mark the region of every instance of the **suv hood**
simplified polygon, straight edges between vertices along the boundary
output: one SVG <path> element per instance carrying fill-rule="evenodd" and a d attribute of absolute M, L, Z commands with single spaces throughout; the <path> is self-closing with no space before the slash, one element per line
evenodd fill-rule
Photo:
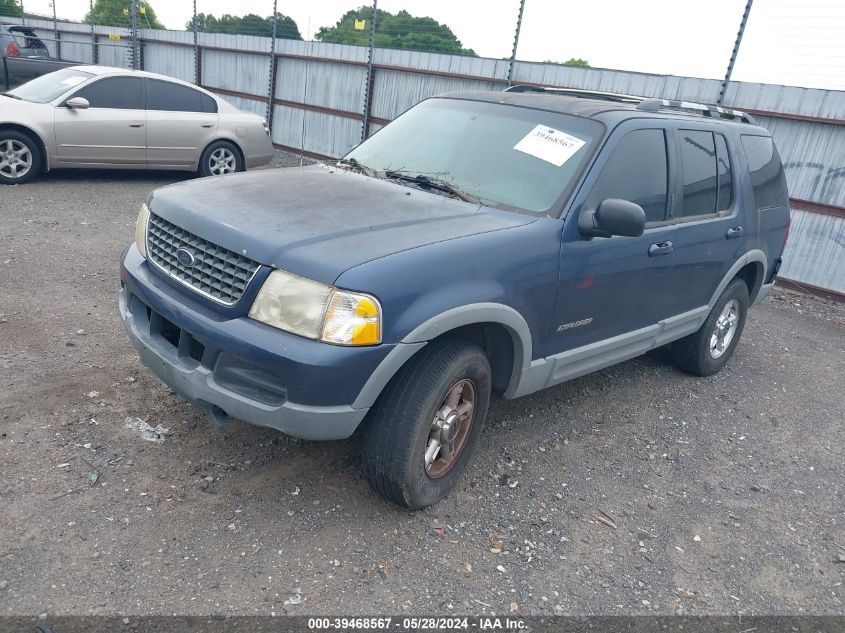
<path fill-rule="evenodd" d="M 523 225 L 535 221 L 534 217 L 485 207 L 331 167 L 319 166 L 259 171 L 222 177 L 199 179 L 162 188 L 152 193 L 148 201 L 151 212 L 205 239 L 247 256 L 259 262 L 331 285 L 341 273 L 357 265 L 398 252 L 450 239 Z"/>

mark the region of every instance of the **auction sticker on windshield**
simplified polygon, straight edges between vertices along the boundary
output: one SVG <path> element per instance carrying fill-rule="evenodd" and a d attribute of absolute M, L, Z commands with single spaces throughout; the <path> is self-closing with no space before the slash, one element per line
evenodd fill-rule
<path fill-rule="evenodd" d="M 538 125 L 515 145 L 513 149 L 533 156 L 559 167 L 572 157 L 585 143 L 585 141 L 559 130 L 542 125 Z"/>

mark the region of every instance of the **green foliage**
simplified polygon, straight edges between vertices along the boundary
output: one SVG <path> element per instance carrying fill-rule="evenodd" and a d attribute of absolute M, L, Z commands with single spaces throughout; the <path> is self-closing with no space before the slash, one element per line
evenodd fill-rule
<path fill-rule="evenodd" d="M 475 51 L 463 47 L 449 27 L 429 17 L 414 17 L 404 10 L 394 14 L 378 9 L 376 24 L 375 43 L 376 47 L 407 49 L 441 53 L 475 56 Z M 372 8 L 366 6 L 347 12 L 333 27 L 321 27 L 316 36 L 317 40 L 325 42 L 369 46 Z M 365 28 L 361 30 L 355 28 L 355 21 L 365 21 Z"/>
<path fill-rule="evenodd" d="M 583 67 L 591 67 L 587 60 L 579 58 L 572 58 L 565 62 L 559 62 L 555 60 L 546 60 L 544 63 L 554 64 L 561 65 Z"/>
<path fill-rule="evenodd" d="M 127 28 L 131 25 L 131 18 L 129 14 L 132 0 L 95 0 L 93 8 L 93 23 L 97 25 L 112 26 Z M 143 7 L 144 13 L 138 12 L 138 28 L 163 29 L 164 27 L 158 20 L 154 10 L 146 0 L 142 0 L 139 5 Z M 90 10 L 85 17 L 85 23 L 92 23 L 92 16 Z"/>
<path fill-rule="evenodd" d="M 273 31 L 272 16 L 264 18 L 254 14 L 250 14 L 243 16 L 237 16 L 225 14 L 218 18 L 210 14 L 200 13 L 186 23 L 186 30 L 193 31 L 195 26 L 198 32 L 252 35 L 256 36 L 271 37 Z M 280 13 L 276 13 L 277 23 L 276 30 L 277 38 L 284 39 L 303 40 L 297 25 L 293 19 Z"/>
<path fill-rule="evenodd" d="M 22 17 L 23 11 L 19 0 L 0 0 L 0 15 L 16 17 Z"/>

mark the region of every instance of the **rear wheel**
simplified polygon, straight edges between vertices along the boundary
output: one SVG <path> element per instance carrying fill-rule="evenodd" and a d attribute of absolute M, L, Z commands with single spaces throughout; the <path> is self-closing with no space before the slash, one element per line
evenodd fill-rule
<path fill-rule="evenodd" d="M 13 130 L 0 130 L 0 184 L 21 184 L 32 180 L 39 172 L 41 168 L 41 155 L 39 146 L 29 135 Z"/>
<path fill-rule="evenodd" d="M 706 376 L 714 374 L 721 370 L 727 363 L 734 351 L 743 331 L 749 303 L 748 287 L 742 279 L 734 279 L 726 288 L 714 305 L 706 321 L 697 332 L 673 343 L 671 349 L 672 359 L 679 368 L 689 373 L 700 376 Z"/>
<path fill-rule="evenodd" d="M 231 142 L 225 141 L 217 141 L 208 146 L 200 159 L 199 174 L 204 177 L 224 175 L 237 172 L 244 171 L 245 167 L 239 151 Z"/>
<path fill-rule="evenodd" d="M 459 340 L 443 340 L 428 345 L 396 375 L 369 414 L 363 442 L 363 466 L 365 475 L 374 489 L 385 498 L 405 507 L 420 508 L 436 503 L 451 491 L 461 476 L 484 425 L 490 398 L 491 377 L 488 359 L 478 346 Z"/>

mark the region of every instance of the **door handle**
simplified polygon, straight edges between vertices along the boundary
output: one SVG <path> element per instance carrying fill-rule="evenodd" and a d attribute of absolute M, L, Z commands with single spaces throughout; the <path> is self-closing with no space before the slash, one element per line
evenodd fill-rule
<path fill-rule="evenodd" d="M 663 241 L 665 242 L 656 243 L 651 245 L 648 250 L 648 255 L 652 257 L 669 254 L 673 251 L 673 245 L 671 241 Z"/>
<path fill-rule="evenodd" d="M 732 227 L 727 230 L 726 235 L 726 239 L 732 239 L 741 237 L 744 233 L 744 230 L 742 226 Z"/>
<path fill-rule="evenodd" d="M 201 127 L 206 128 L 212 128 L 213 126 L 214 125 L 210 123 L 208 124 L 201 124 Z"/>
<path fill-rule="evenodd" d="M 140 123 L 132 123 L 134 124 L 130 124 L 129 127 L 134 128 L 139 128 L 143 127 L 144 124 Z"/>

